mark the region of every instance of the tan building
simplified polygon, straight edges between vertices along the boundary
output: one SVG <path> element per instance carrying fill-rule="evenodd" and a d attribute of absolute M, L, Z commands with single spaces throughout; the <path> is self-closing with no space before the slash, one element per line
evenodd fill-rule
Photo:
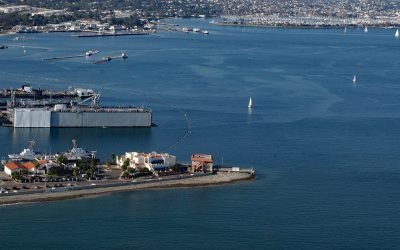
<path fill-rule="evenodd" d="M 212 155 L 200 154 L 193 154 L 191 157 L 192 164 L 191 165 L 191 171 L 194 172 L 213 172 L 213 159 Z"/>

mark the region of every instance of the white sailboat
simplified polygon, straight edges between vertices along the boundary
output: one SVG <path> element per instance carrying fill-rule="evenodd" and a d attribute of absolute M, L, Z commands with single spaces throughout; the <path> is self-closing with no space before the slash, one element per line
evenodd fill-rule
<path fill-rule="evenodd" d="M 344 28 L 344 33 L 348 32 L 347 31 L 347 27 Z"/>
<path fill-rule="evenodd" d="M 253 106 L 252 101 L 252 99 L 250 96 L 248 107 L 250 110 Z"/>
<path fill-rule="evenodd" d="M 354 75 L 353 78 L 353 84 L 357 83 L 356 82 L 356 75 Z"/>
<path fill-rule="evenodd" d="M 368 29 L 366 25 L 364 31 L 364 32 L 368 32 Z"/>
<path fill-rule="evenodd" d="M 400 36 L 399 31 L 397 28 L 395 35 L 396 39 L 397 38 Z"/>

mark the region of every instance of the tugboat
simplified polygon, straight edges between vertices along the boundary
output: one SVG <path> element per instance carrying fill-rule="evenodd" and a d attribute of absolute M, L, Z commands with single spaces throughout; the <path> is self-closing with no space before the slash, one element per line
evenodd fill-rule
<path fill-rule="evenodd" d="M 41 158 L 43 155 L 38 152 L 35 152 L 33 149 L 35 142 L 33 139 L 32 141 L 30 141 L 29 147 L 23 150 L 21 153 L 17 154 L 10 154 L 7 156 L 11 159 L 9 160 L 28 160 L 28 161 Z"/>

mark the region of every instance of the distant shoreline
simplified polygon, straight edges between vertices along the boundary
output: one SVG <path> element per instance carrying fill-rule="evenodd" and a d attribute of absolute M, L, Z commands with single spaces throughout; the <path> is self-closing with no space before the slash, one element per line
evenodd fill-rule
<path fill-rule="evenodd" d="M 242 27 L 246 27 L 267 28 L 277 28 L 275 29 L 283 28 L 304 29 L 342 29 L 346 27 L 351 28 L 364 27 L 360 25 L 288 25 L 273 25 L 251 24 L 241 24 L 229 23 L 213 22 L 212 25 L 223 26 Z M 399 27 L 397 26 L 374 25 L 373 25 L 368 25 L 369 27 L 387 29 L 395 29 Z"/>
<path fill-rule="evenodd" d="M 16 32 L 9 30 L 5 30 L 7 31 L 2 31 L 0 32 L 0 36 L 4 36 L 17 34 L 16 33 Z"/>
<path fill-rule="evenodd" d="M 61 192 L 49 192 L 29 194 L 7 195 L 0 195 L 0 205 L 15 205 L 29 203 L 33 203 L 63 200 L 110 194 L 117 192 L 151 189 L 158 189 L 182 187 L 190 187 L 201 186 L 218 185 L 232 183 L 240 181 L 251 180 L 255 176 L 249 173 L 237 172 L 217 172 L 217 174 L 196 176 L 192 178 L 179 179 L 165 180 L 153 182 L 136 184 L 134 182 L 117 184 L 113 186 L 102 187 L 100 183 L 95 186 L 89 186 L 86 188 L 78 190 L 69 190 Z"/>

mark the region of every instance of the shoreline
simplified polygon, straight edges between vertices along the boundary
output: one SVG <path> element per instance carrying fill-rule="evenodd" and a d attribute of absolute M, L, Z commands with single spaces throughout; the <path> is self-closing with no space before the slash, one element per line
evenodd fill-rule
<path fill-rule="evenodd" d="M 245 28 L 245 27 L 266 28 L 274 28 L 279 29 L 283 28 L 294 29 L 342 29 L 346 27 L 352 28 L 363 27 L 365 26 L 357 25 L 305 25 L 292 25 L 288 24 L 282 25 L 274 25 L 252 24 L 247 24 L 245 23 L 241 24 L 229 23 L 213 22 L 212 25 L 220 26 L 241 27 Z M 389 29 L 395 29 L 399 27 L 400 26 L 392 25 L 371 25 L 367 27 Z"/>
<path fill-rule="evenodd" d="M 191 178 L 166 180 L 144 183 L 135 184 L 134 182 L 124 183 L 114 186 L 103 187 L 99 184 L 98 186 L 92 186 L 78 190 L 69 190 L 61 192 L 49 192 L 29 194 L 24 194 L 5 196 L 0 196 L 0 206 L 16 205 L 30 203 L 36 203 L 54 201 L 73 199 L 105 195 L 114 193 L 138 190 L 155 189 L 162 189 L 182 187 L 214 186 L 219 185 L 233 183 L 253 179 L 255 176 L 249 173 L 237 172 L 218 172 L 215 174 L 198 176 Z"/>

